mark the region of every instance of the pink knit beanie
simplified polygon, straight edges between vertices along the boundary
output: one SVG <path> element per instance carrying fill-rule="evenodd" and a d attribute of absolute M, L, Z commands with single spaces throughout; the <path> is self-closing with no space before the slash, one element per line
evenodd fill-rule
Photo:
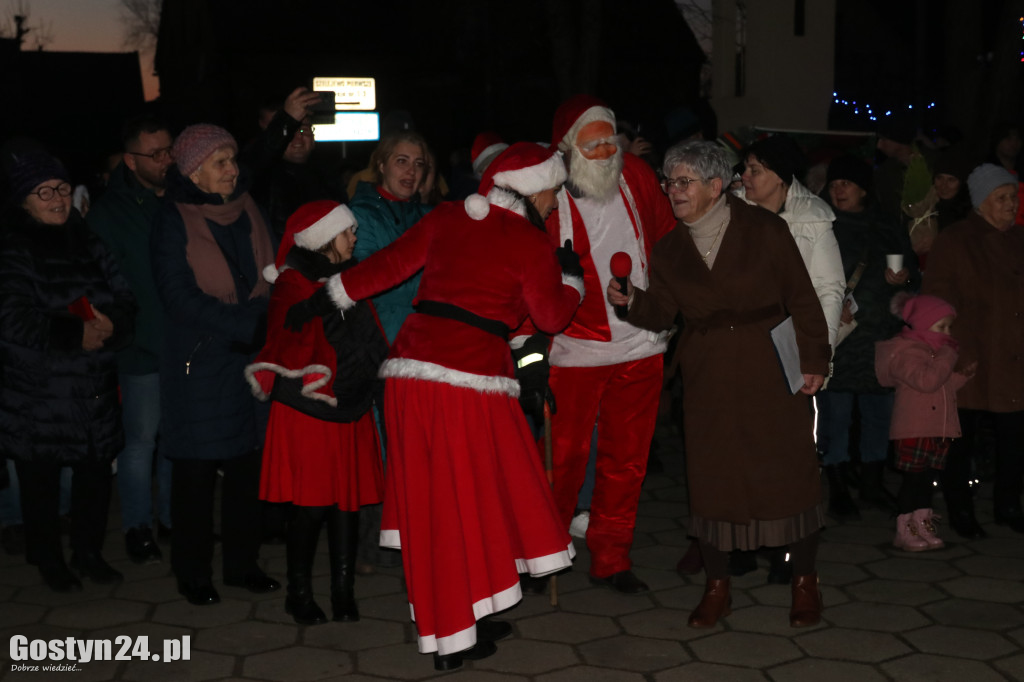
<path fill-rule="evenodd" d="M 951 315 L 955 317 L 956 313 L 953 306 L 941 298 L 928 295 L 920 295 L 898 294 L 892 301 L 893 312 L 901 317 L 914 331 L 926 331 L 938 321 L 947 316 Z"/>
<path fill-rule="evenodd" d="M 173 154 L 179 170 L 182 175 L 187 177 L 197 170 L 206 158 L 222 147 L 231 147 L 237 154 L 238 148 L 236 141 L 228 131 L 216 125 L 203 123 L 193 125 L 184 129 L 176 139 L 173 146 Z"/>

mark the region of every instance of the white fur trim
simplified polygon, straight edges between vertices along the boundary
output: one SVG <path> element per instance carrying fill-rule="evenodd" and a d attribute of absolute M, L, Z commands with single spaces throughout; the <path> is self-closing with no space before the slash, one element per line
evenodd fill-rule
<path fill-rule="evenodd" d="M 322 247 L 343 231 L 357 226 L 356 218 L 348 207 L 344 205 L 339 205 L 308 227 L 294 235 L 295 244 L 302 248 L 315 251 Z"/>
<path fill-rule="evenodd" d="M 548 189 L 556 188 L 566 181 L 567 173 L 561 154 L 554 154 L 544 162 L 529 167 L 500 172 L 494 175 L 493 179 L 495 186 L 510 188 L 526 196 Z"/>
<path fill-rule="evenodd" d="M 392 358 L 384 361 L 377 376 L 384 378 L 410 378 L 449 384 L 458 387 L 466 388 L 483 393 L 496 393 L 518 398 L 520 392 L 519 383 L 514 378 L 499 376 L 480 375 L 453 369 L 434 363 L 407 358 Z"/>
<path fill-rule="evenodd" d="M 310 374 L 321 374 L 320 379 L 304 384 L 300 393 L 305 397 L 325 402 L 334 407 L 338 404 L 335 397 L 318 393 L 317 390 L 328 384 L 332 378 L 332 371 L 326 366 L 313 364 L 298 370 L 289 369 L 273 363 L 261 362 L 248 365 L 244 371 L 245 378 L 249 383 L 254 396 L 261 401 L 265 401 L 269 398 L 256 376 L 257 372 L 268 371 L 286 378 L 300 378 Z"/>
<path fill-rule="evenodd" d="M 471 647 L 477 642 L 476 628 L 475 624 L 461 631 L 442 637 L 434 635 L 423 636 L 418 638 L 418 646 L 420 653 L 429 653 L 436 652 L 441 655 L 445 655 L 462 651 Z M 476 602 L 472 606 L 475 620 L 479 620 L 485 617 L 512 607 L 522 600 L 521 585 L 517 582 L 510 587 Z M 410 610 L 411 619 L 415 622 L 415 613 L 411 603 Z"/>
<path fill-rule="evenodd" d="M 401 550 L 400 531 L 396 529 L 384 530 L 380 530 L 379 545 L 383 547 Z"/>
<path fill-rule="evenodd" d="M 490 145 L 480 152 L 476 159 L 472 163 L 472 167 L 474 171 L 478 176 L 482 176 L 489 164 L 503 151 L 509 147 L 508 143 L 501 142 Z"/>
<path fill-rule="evenodd" d="M 512 337 L 509 342 L 510 349 L 515 350 L 522 348 L 526 341 L 531 336 L 524 334 Z"/>
<path fill-rule="evenodd" d="M 467 214 L 471 218 L 475 220 L 482 220 L 489 214 L 490 205 L 487 198 L 475 193 L 465 199 L 464 204 Z"/>
<path fill-rule="evenodd" d="M 268 283 L 273 284 L 276 280 L 280 274 L 275 265 L 271 263 L 264 268 L 262 272 L 264 278 Z"/>
<path fill-rule="evenodd" d="M 488 192 L 487 199 L 490 204 L 510 211 L 522 217 L 526 218 L 526 210 L 523 201 L 510 192 L 499 187 L 494 187 Z"/>
<path fill-rule="evenodd" d="M 562 283 L 571 287 L 579 293 L 581 303 L 584 299 L 585 291 L 583 279 L 580 277 L 567 275 L 563 273 L 562 276 Z"/>
<path fill-rule="evenodd" d="M 558 142 L 558 150 L 565 152 L 575 145 L 576 138 L 580 130 L 586 125 L 592 122 L 599 121 L 604 121 L 610 123 L 614 132 L 618 132 L 614 112 L 607 108 L 602 106 L 592 106 L 582 113 L 568 130 L 563 139 Z"/>
<path fill-rule="evenodd" d="M 516 559 L 517 570 L 520 574 L 525 573 L 537 577 L 551 574 L 570 566 L 576 554 L 574 544 L 570 540 L 566 550 L 557 552 L 546 556 L 527 559 Z"/>
<path fill-rule="evenodd" d="M 356 301 L 349 297 L 342 281 L 340 275 L 332 275 L 326 282 L 326 287 L 329 297 L 342 312 L 355 306 Z"/>

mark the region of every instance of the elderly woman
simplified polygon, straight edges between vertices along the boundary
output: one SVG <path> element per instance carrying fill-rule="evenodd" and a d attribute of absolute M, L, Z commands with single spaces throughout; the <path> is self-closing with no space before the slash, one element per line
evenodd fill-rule
<path fill-rule="evenodd" d="M 47 586 L 58 593 L 82 588 L 78 577 L 65 563 L 60 539 L 59 494 L 61 467 L 72 467 L 71 539 L 71 569 L 97 583 L 121 582 L 123 576 L 106 563 L 101 554 L 106 529 L 111 489 L 111 462 L 123 445 L 114 352 L 132 340 L 135 303 L 126 281 L 120 276 L 113 259 L 72 206 L 69 174 L 56 159 L 39 150 L 19 154 L 10 171 L 10 203 L 2 217 L 3 236 L 0 252 L 0 360 L 5 373 L 0 388 L 0 452 L 14 460 L 21 488 L 20 494 L 29 561 L 36 564 Z"/>
<path fill-rule="evenodd" d="M 220 601 L 212 582 L 214 492 L 219 470 L 223 472 L 221 510 L 224 583 L 261 593 L 281 587 L 257 566 L 260 535 L 258 494 L 267 406 L 257 402 L 242 376 L 264 342 L 270 286 L 262 271 L 274 261 L 275 251 L 265 218 L 246 191 L 246 183 L 236 162 L 237 144 L 228 131 L 208 123 L 187 127 L 174 142 L 175 165 L 168 172 L 167 203 L 150 236 L 154 278 L 167 318 L 160 372 L 162 417 L 160 446 L 174 462 L 172 477 L 172 565 L 180 591 L 191 604 L 204 605 Z"/>
<path fill-rule="evenodd" d="M 722 192 L 733 174 L 722 148 L 711 142 L 692 142 L 670 148 L 665 157 L 663 185 L 679 223 L 656 244 L 651 260 L 649 289 L 621 291 L 613 279 L 607 293 L 612 305 L 628 305 L 628 322 L 655 331 L 670 329 L 678 312 L 685 320 L 678 346 L 682 369 L 687 462 L 693 533 L 698 539 L 707 576 L 705 595 L 688 620 L 691 627 L 710 628 L 730 612 L 730 579 L 727 574 L 728 551 L 789 544 L 793 559 L 791 626 L 800 627 L 818 623 L 822 607 L 815 565 L 819 533 L 824 520 L 809 396 L 821 388 L 829 361 L 828 333 L 822 311 L 798 251 L 783 219 Z M 804 384 L 797 394 L 791 394 L 773 345 L 770 331 L 791 315 Z"/>
<path fill-rule="evenodd" d="M 989 420 L 995 433 L 996 471 L 993 499 L 995 523 L 1009 525 L 1014 531 L 1024 533 L 1024 514 L 1021 509 L 1021 494 L 1024 481 L 1024 372 L 1021 355 L 1024 344 L 1024 315 L 1020 312 L 1024 294 L 1024 227 L 1014 221 L 1018 210 L 1017 177 L 996 164 L 982 164 L 969 175 L 967 181 L 974 213 L 940 233 L 930 254 L 922 291 L 948 300 L 958 312 L 952 334 L 960 346 L 960 364 L 979 363 L 975 378 L 959 390 L 957 398 L 963 437 L 952 442 L 942 481 L 951 527 L 964 538 L 978 538 L 986 535 L 975 517 L 969 481 L 979 422 Z"/>
<path fill-rule="evenodd" d="M 882 479 L 889 446 L 889 430 L 893 401 L 893 391 L 879 384 L 875 374 L 875 343 L 890 338 L 899 332 L 903 323 L 889 311 L 891 298 L 899 291 L 917 288 L 919 276 L 908 233 L 900 226 L 886 221 L 870 199 L 872 170 L 864 161 L 852 156 L 841 156 L 830 162 L 827 173 L 827 197 L 836 214 L 834 233 L 839 246 L 849 293 L 843 308 L 841 320 L 846 325 L 854 325 L 835 350 L 832 376 L 826 388 L 817 395 L 819 415 L 818 442 L 829 483 L 829 514 L 839 520 L 859 518 L 859 512 L 848 491 L 846 481 L 851 478 L 849 448 L 851 427 L 855 412 L 859 415 L 860 499 L 889 511 L 894 509 L 892 496 L 883 488 Z M 902 254 L 904 265 L 897 272 L 887 267 L 887 254 Z"/>

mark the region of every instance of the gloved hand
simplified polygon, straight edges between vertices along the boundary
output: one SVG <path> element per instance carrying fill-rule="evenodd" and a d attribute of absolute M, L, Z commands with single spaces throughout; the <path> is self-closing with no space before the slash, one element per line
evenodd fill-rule
<path fill-rule="evenodd" d="M 326 286 L 321 288 L 308 298 L 292 305 L 286 314 L 284 323 L 286 328 L 294 332 L 301 332 L 306 325 L 316 317 L 321 317 L 328 314 L 336 309 L 328 294 Z"/>
<path fill-rule="evenodd" d="M 582 278 L 584 274 L 584 270 L 580 264 L 579 256 L 573 251 L 571 239 L 567 239 L 563 246 L 556 248 L 556 255 L 564 275 Z"/>
<path fill-rule="evenodd" d="M 544 403 L 548 402 L 552 415 L 556 410 L 555 400 L 548 384 L 550 367 L 547 354 L 548 338 L 539 332 L 531 336 L 519 349 L 513 349 L 512 353 L 516 366 L 515 373 L 520 385 L 520 393 L 519 400 L 524 413 L 532 417 L 536 425 L 542 424 Z"/>

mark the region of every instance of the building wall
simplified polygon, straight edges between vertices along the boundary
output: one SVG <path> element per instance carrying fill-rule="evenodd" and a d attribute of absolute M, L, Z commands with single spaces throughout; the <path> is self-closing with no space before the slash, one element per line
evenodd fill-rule
<path fill-rule="evenodd" d="M 721 131 L 746 126 L 825 131 L 833 88 L 836 0 L 742 0 L 746 10 L 745 30 L 741 38 L 737 29 L 737 0 L 711 0 L 714 18 L 712 67 L 712 104 L 717 114 Z M 804 35 L 794 35 L 797 3 L 803 5 Z M 743 92 L 737 95 L 737 67 L 745 73 Z"/>

